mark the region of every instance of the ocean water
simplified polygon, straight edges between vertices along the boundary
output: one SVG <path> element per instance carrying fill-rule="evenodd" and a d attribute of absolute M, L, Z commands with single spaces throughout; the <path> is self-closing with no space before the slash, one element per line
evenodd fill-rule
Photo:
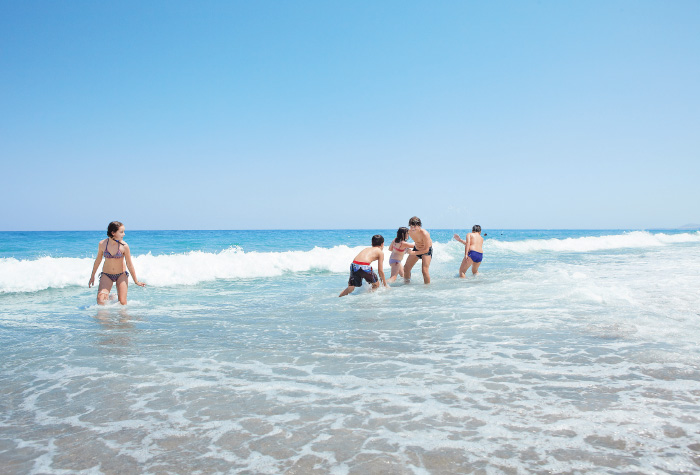
<path fill-rule="evenodd" d="M 432 285 L 424 286 L 417 266 L 412 282 L 369 293 L 366 285 L 343 299 L 336 297 L 347 284 L 349 262 L 377 231 L 390 240 L 393 230 L 280 231 L 126 231 L 138 277 L 149 284 L 145 289 L 130 284 L 128 305 L 96 306 L 96 289 L 86 288 L 101 232 L 0 232 L 0 465 L 3 473 L 188 473 L 307 474 L 591 473 L 688 474 L 700 472 L 700 232 L 691 231 L 533 231 L 487 230 L 480 276 L 457 279 L 464 246 L 450 239 L 454 230 L 433 230 Z"/>

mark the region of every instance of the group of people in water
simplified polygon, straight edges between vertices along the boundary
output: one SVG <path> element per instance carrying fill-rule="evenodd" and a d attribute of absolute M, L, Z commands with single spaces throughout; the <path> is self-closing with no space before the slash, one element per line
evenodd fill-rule
<path fill-rule="evenodd" d="M 388 249 L 391 253 L 389 260 L 391 274 L 389 280 L 384 277 L 384 238 L 380 235 L 372 236 L 372 246 L 364 249 L 356 256 L 350 267 L 350 276 L 347 288 L 341 292 L 340 297 L 347 295 L 366 281 L 375 289 L 379 287 L 379 280 L 386 287 L 388 283 L 393 283 L 400 275 L 406 283 L 410 282 L 412 269 L 420 259 L 424 284 L 430 284 L 429 269 L 433 253 L 432 241 L 429 232 L 422 228 L 421 220 L 415 216 L 409 220 L 408 227 L 399 227 L 396 237 L 390 244 Z M 138 281 L 133 265 L 129 246 L 123 240 L 125 233 L 124 225 L 117 220 L 108 224 L 107 238 L 99 242 L 97 255 L 88 286 L 92 287 L 95 283 L 95 276 L 100 263 L 105 260 L 102 272 L 99 275 L 97 303 L 103 305 L 108 301 L 112 287 L 116 283 L 118 300 L 123 305 L 127 304 L 128 279 L 130 275 L 137 286 L 145 287 L 146 283 Z M 483 255 L 483 239 L 480 226 L 475 224 L 464 240 L 458 235 L 454 233 L 454 239 L 465 245 L 464 257 L 459 270 L 459 277 L 464 278 L 470 266 L 473 274 L 477 274 Z M 377 261 L 379 277 L 374 273 L 371 263 Z M 402 264 L 405 254 L 409 255 L 406 264 Z M 414 242 L 408 242 L 409 236 Z"/>
<path fill-rule="evenodd" d="M 400 227 L 397 232 L 397 237 L 389 244 L 391 276 L 387 281 L 384 272 L 384 238 L 380 235 L 373 235 L 372 240 L 372 246 L 364 249 L 356 256 L 350 266 L 350 276 L 347 288 L 340 293 L 339 298 L 347 295 L 363 285 L 363 279 L 371 285 L 373 290 L 378 288 L 381 282 L 385 287 L 396 280 L 398 276 L 403 277 L 406 283 L 410 282 L 411 276 L 411 270 L 420 259 L 424 284 L 430 284 L 429 268 L 433 254 L 432 240 L 428 231 L 422 228 L 422 221 L 414 215 L 408 222 L 409 227 Z M 473 276 L 478 274 L 478 270 L 483 258 L 483 243 L 484 239 L 481 235 L 481 225 L 474 225 L 463 241 L 458 234 L 454 234 L 454 239 L 465 245 L 464 257 L 460 266 L 459 277 L 463 279 L 471 266 Z M 378 261 L 377 265 L 379 277 L 374 273 L 371 265 L 373 261 Z M 409 254 L 405 265 L 401 265 L 405 254 Z M 414 243 L 407 242 L 409 236 Z"/>

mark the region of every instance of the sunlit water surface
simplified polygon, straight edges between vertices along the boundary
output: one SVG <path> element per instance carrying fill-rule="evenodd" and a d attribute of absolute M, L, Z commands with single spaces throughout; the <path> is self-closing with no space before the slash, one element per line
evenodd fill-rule
<path fill-rule="evenodd" d="M 369 293 L 366 285 L 344 299 L 336 297 L 346 285 L 348 264 L 376 231 L 127 232 L 139 278 L 150 285 L 145 289 L 130 285 L 128 305 L 95 305 L 95 290 L 86 288 L 100 233 L 0 233 L 0 465 L 5 473 L 336 473 L 654 473 L 687 474 L 700 472 L 700 233 L 663 231 L 488 231 L 480 276 L 457 279 L 463 246 L 451 240 L 452 230 L 433 231 L 435 254 L 431 269 L 432 285 L 425 286 L 416 267 L 413 282 Z M 382 231 L 388 242 L 394 232 Z"/>

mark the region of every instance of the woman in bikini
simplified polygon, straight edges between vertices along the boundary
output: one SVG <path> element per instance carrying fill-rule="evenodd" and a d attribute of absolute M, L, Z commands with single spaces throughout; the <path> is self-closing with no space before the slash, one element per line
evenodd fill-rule
<path fill-rule="evenodd" d="M 408 235 L 408 228 L 404 227 L 400 227 L 397 232 L 397 237 L 390 243 L 389 250 L 391 253 L 389 261 L 391 269 L 391 275 L 387 282 L 391 283 L 395 282 L 398 276 L 404 277 L 403 265 L 402 262 L 406 250 L 410 249 L 414 246 L 406 242 Z"/>
<path fill-rule="evenodd" d="M 131 258 L 129 246 L 122 240 L 125 234 L 124 226 L 121 222 L 113 221 L 108 225 L 107 232 L 108 238 L 99 243 L 97 256 L 93 268 L 92 275 L 89 281 L 89 288 L 94 285 L 96 271 L 103 257 L 105 258 L 103 270 L 100 274 L 97 301 L 98 305 L 104 305 L 108 299 L 112 285 L 116 282 L 119 302 L 125 306 L 127 302 L 128 280 L 129 274 L 126 270 L 127 266 L 135 284 L 142 287 L 147 285 L 137 280 Z"/>

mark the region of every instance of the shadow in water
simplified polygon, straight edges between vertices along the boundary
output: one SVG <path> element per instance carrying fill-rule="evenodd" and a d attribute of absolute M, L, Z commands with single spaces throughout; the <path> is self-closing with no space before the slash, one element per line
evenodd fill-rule
<path fill-rule="evenodd" d="M 99 347 L 107 351 L 117 353 L 126 353 L 131 352 L 132 342 L 133 338 L 138 330 L 134 324 L 134 322 L 140 321 L 129 314 L 126 308 L 120 306 L 118 309 L 107 307 L 99 308 L 94 318 L 98 324 L 102 327 L 102 331 L 98 333 L 98 342 Z"/>

